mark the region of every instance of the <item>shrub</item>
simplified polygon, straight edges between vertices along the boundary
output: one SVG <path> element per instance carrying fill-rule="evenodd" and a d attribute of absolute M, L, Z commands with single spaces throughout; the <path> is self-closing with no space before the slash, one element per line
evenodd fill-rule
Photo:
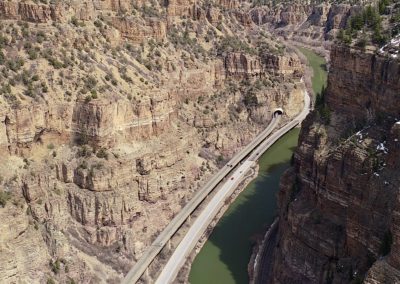
<path fill-rule="evenodd" d="M 90 157 L 92 155 L 92 151 L 91 150 L 88 146 L 84 145 L 78 150 L 78 152 L 77 153 L 79 157 Z"/>
<path fill-rule="evenodd" d="M 86 169 L 88 168 L 88 164 L 87 161 L 83 160 L 85 161 L 82 161 L 82 162 L 79 167 L 79 168 Z"/>
<path fill-rule="evenodd" d="M 127 82 L 128 83 L 133 83 L 133 82 L 132 78 L 131 78 L 125 74 L 122 74 L 121 78 Z"/>
<path fill-rule="evenodd" d="M 0 205 L 3 207 L 5 207 L 6 203 L 11 199 L 11 194 L 9 192 L 1 191 L 0 192 Z"/>
<path fill-rule="evenodd" d="M 60 61 L 57 59 L 53 57 L 51 57 L 47 58 L 47 59 L 50 65 L 54 67 L 56 69 L 60 69 L 64 67 L 64 64 Z"/>
<path fill-rule="evenodd" d="M 145 16 L 152 17 L 160 17 L 160 15 L 156 8 L 155 8 L 151 6 L 144 5 L 143 7 L 142 5 L 142 11 Z"/>
<path fill-rule="evenodd" d="M 91 94 L 92 99 L 97 99 L 98 97 L 97 93 L 94 89 L 93 91 L 92 89 Z"/>
<path fill-rule="evenodd" d="M 244 95 L 244 99 L 243 101 L 247 108 L 248 107 L 253 107 L 258 105 L 258 100 L 255 94 L 251 92 L 249 92 Z"/>
<path fill-rule="evenodd" d="M 50 259 L 49 265 L 51 269 L 54 272 L 52 273 L 58 274 L 60 271 L 60 260 L 58 259 L 54 262 L 51 260 Z"/>
<path fill-rule="evenodd" d="M 97 28 L 101 28 L 102 26 L 102 22 L 98 20 L 96 20 L 95 19 L 94 24 Z"/>
<path fill-rule="evenodd" d="M 3 65 L 5 62 L 5 56 L 3 52 L 1 50 L 0 53 L 0 65 Z"/>
<path fill-rule="evenodd" d="M 326 105 L 324 105 L 324 106 L 318 109 L 320 115 L 322 119 L 326 124 L 330 124 L 331 117 L 331 113 L 329 107 Z"/>
<path fill-rule="evenodd" d="M 85 26 L 84 22 L 80 21 L 75 17 L 72 17 L 71 20 L 71 24 L 72 24 L 77 27 L 81 27 Z"/>
<path fill-rule="evenodd" d="M 226 52 L 236 52 L 243 51 L 250 54 L 254 54 L 258 53 L 252 48 L 244 41 L 241 40 L 237 37 L 231 36 L 227 36 L 222 39 L 219 43 L 218 47 L 217 48 L 217 52 L 218 54 L 222 54 Z"/>
<path fill-rule="evenodd" d="M 364 38 L 360 39 L 359 39 L 356 44 L 356 46 L 361 48 L 364 49 L 365 49 L 365 48 L 367 44 L 367 40 Z"/>
<path fill-rule="evenodd" d="M 85 86 L 90 90 L 94 89 L 95 88 L 97 84 L 97 80 L 92 76 L 88 76 L 85 80 Z"/>
<path fill-rule="evenodd" d="M 15 72 L 19 71 L 21 67 L 25 64 L 24 60 L 21 58 L 16 58 L 15 60 L 11 60 L 7 61 L 7 67 L 13 71 Z"/>
<path fill-rule="evenodd" d="M 96 156 L 99 158 L 108 159 L 108 154 L 106 150 L 107 149 L 102 148 L 97 152 Z"/>
<path fill-rule="evenodd" d="M 47 87 L 46 83 L 42 82 L 41 84 L 42 90 L 43 93 L 47 93 L 48 91 L 48 85 Z"/>
<path fill-rule="evenodd" d="M 42 43 L 46 38 L 46 36 L 44 32 L 43 31 L 39 31 L 36 35 L 36 39 L 38 43 Z"/>
<path fill-rule="evenodd" d="M 86 104 L 90 102 L 92 100 L 92 96 L 90 95 L 89 95 L 85 97 L 85 101 L 84 101 Z"/>
<path fill-rule="evenodd" d="M 84 129 L 83 131 L 77 134 L 76 141 L 77 144 L 82 146 L 83 145 L 89 144 L 88 143 L 88 136 L 86 131 Z"/>
<path fill-rule="evenodd" d="M 1 48 L 5 47 L 8 43 L 7 38 L 2 35 L 0 35 L 0 48 Z"/>

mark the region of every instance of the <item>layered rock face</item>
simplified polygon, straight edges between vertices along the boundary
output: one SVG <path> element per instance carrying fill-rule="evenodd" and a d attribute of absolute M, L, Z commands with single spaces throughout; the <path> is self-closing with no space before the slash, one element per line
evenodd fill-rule
<path fill-rule="evenodd" d="M 115 141 L 121 141 L 138 140 L 151 137 L 161 133 L 170 125 L 170 119 L 174 116 L 176 100 L 172 96 L 161 92 L 136 106 L 127 100 L 120 100 L 116 102 L 94 101 L 87 103 L 80 101 L 73 103 L 65 103 L 49 107 L 39 104 L 35 104 L 14 109 L 8 108 L 0 108 L 0 132 L 2 136 L 0 142 L 0 148 L 4 150 L 8 149 L 9 153 L 18 153 L 18 147 L 28 147 L 45 139 L 46 136 L 60 136 L 60 141 L 67 142 L 72 141 L 83 134 L 88 136 L 93 144 L 98 146 L 115 145 Z"/>
<path fill-rule="evenodd" d="M 6 233 L 0 235 L 0 282 L 44 283 L 49 282 L 118 283 L 156 237 L 201 186 L 239 149 L 244 146 L 271 121 L 273 108 L 280 107 L 285 109 L 284 121 L 294 117 L 303 107 L 304 84 L 299 80 L 302 72 L 297 56 L 288 52 L 265 33 L 262 38 L 258 38 L 258 28 L 251 23 L 246 9 L 238 11 L 239 1 L 220 1 L 220 6 L 210 2 L 170 1 L 160 3 L 145 1 L 71 1 L 57 1 L 0 1 L 0 156 L 0 216 L 4 221 L 1 227 Z"/>
<path fill-rule="evenodd" d="M 144 41 L 144 40 L 148 38 L 152 38 L 158 41 L 165 39 L 166 35 L 166 27 L 165 23 L 159 20 L 155 19 L 151 19 L 146 21 L 142 23 L 138 22 L 133 19 L 126 18 L 114 17 L 112 20 L 112 25 L 120 32 L 122 37 L 126 38 L 136 43 L 140 43 Z"/>
<path fill-rule="evenodd" d="M 253 58 L 242 53 L 229 53 L 225 58 L 225 68 L 228 74 L 233 75 L 245 75 L 249 74 L 250 76 L 261 75 L 264 71 L 261 62 L 260 58 Z"/>
<path fill-rule="evenodd" d="M 150 11 L 153 4 L 148 1 L 139 1 L 133 5 L 128 1 L 116 1 L 112 0 L 102 1 L 76 1 L 70 0 L 62 3 L 52 4 L 39 4 L 27 2 L 9 1 L 0 1 L 0 17 L 4 19 L 22 20 L 39 23 L 58 22 L 67 22 L 74 18 L 85 21 L 93 20 L 100 16 L 105 18 L 109 18 L 112 25 L 120 31 L 122 36 L 139 43 L 143 42 L 147 38 L 151 37 L 157 40 L 163 40 L 166 36 L 167 19 L 162 19 L 161 14 L 151 12 L 146 16 L 144 21 L 140 21 L 135 17 L 129 15 L 145 7 L 145 11 Z M 275 5 L 266 5 L 249 8 L 240 1 L 220 0 L 217 5 L 233 13 L 237 21 L 247 28 L 251 27 L 254 23 L 258 25 L 266 25 L 271 29 L 276 29 L 277 33 L 293 39 L 305 41 L 332 40 L 339 28 L 345 27 L 348 18 L 361 8 L 347 4 L 326 3 L 318 5 L 306 3 L 301 1 L 293 3 L 283 3 Z M 221 23 L 220 11 L 212 5 L 202 6 L 194 1 L 173 0 L 159 5 L 165 5 L 168 20 L 181 17 L 191 18 L 195 20 L 206 19 L 213 24 Z"/>
<path fill-rule="evenodd" d="M 256 7 L 249 12 L 254 22 L 259 25 L 267 25 L 270 29 L 274 29 L 276 33 L 291 39 L 309 44 L 316 44 L 323 40 L 330 41 L 334 39 L 338 29 L 345 27 L 349 17 L 362 8 L 360 6 L 348 3 L 331 3 L 330 1 L 320 4 L 313 4 L 303 1 L 295 1 L 295 3 L 289 2 L 273 5 Z"/>
<path fill-rule="evenodd" d="M 184 16 L 193 17 L 194 13 L 194 5 L 195 1 L 179 0 L 171 0 L 173 1 L 168 1 L 167 8 L 167 10 L 168 16 L 173 17 L 177 17 Z"/>
<path fill-rule="evenodd" d="M 275 54 L 265 54 L 261 57 L 247 55 L 243 53 L 230 53 L 226 55 L 224 64 L 225 66 L 226 73 L 231 76 L 236 76 L 240 77 L 247 76 L 260 76 L 264 75 L 269 72 L 275 73 L 281 75 L 285 75 L 302 74 L 302 68 L 300 60 L 296 57 L 273 55 Z"/>
<path fill-rule="evenodd" d="M 400 90 L 399 62 L 343 47 L 336 47 L 331 54 L 331 66 L 326 97 L 327 107 L 330 111 L 329 121 L 315 110 L 304 123 L 299 140 L 299 146 L 295 154 L 293 167 L 287 171 L 281 181 L 281 190 L 279 194 L 279 240 L 274 253 L 273 271 L 270 278 L 273 283 L 346 283 L 365 279 L 365 283 L 395 283 L 399 282 L 399 237 L 400 233 L 398 213 L 399 203 L 400 138 L 399 133 L 400 125 L 396 120 L 400 113 L 400 102 L 397 97 Z"/>
<path fill-rule="evenodd" d="M 166 23 L 155 17 L 155 14 L 143 21 L 139 21 L 135 18 L 126 16 L 125 13 L 131 13 L 134 8 L 131 2 L 127 1 L 116 1 L 112 0 L 106 1 L 87 1 L 81 2 L 70 0 L 63 3 L 53 4 L 45 5 L 47 4 L 26 3 L 15 1 L 0 1 L 0 17 L 4 19 L 21 20 L 38 23 L 61 22 L 67 22 L 74 19 L 86 21 L 93 20 L 99 16 L 110 18 L 110 21 L 115 28 L 119 30 L 122 36 L 139 43 L 150 37 L 156 40 L 161 40 L 165 38 L 166 34 Z M 139 3 L 135 7 L 140 8 L 141 6 L 151 4 L 144 0 L 143 3 Z"/>

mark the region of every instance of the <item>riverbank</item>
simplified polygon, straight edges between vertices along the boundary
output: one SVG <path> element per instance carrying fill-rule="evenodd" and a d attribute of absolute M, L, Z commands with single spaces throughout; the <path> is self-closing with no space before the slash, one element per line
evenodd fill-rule
<path fill-rule="evenodd" d="M 273 248 L 276 243 L 276 239 L 279 219 L 277 217 L 266 232 L 264 237 L 261 242 L 256 244 L 253 249 L 253 253 L 250 260 L 248 269 L 249 271 L 249 284 L 260 283 L 266 283 L 261 279 L 267 279 L 269 275 L 267 275 L 270 271 L 270 267 L 266 261 L 269 255 L 269 251 Z"/>
<path fill-rule="evenodd" d="M 263 154 L 259 161 L 259 169 L 257 177 L 246 186 L 241 187 L 241 192 L 231 205 L 227 209 L 211 233 L 207 234 L 208 238 L 205 244 L 203 239 L 203 247 L 194 259 L 189 278 L 190 283 L 248 283 L 248 272 L 247 267 L 254 244 L 263 238 L 265 229 L 271 224 L 275 217 L 276 207 L 276 193 L 279 187 L 279 178 L 289 165 L 293 149 L 297 144 L 299 130 L 294 128 L 279 140 L 267 151 Z M 180 277 L 180 283 L 188 280 Z"/>
<path fill-rule="evenodd" d="M 247 187 L 258 175 L 259 170 L 259 166 L 257 163 L 256 166 L 252 168 L 251 172 L 249 173 L 239 185 L 235 191 L 230 197 L 230 198 L 226 200 L 225 204 L 220 210 L 208 227 L 204 235 L 200 239 L 196 247 L 192 251 L 184 265 L 178 275 L 176 281 L 179 283 L 189 283 L 189 277 L 192 264 L 194 260 L 205 244 L 209 238 L 213 231 L 216 225 L 224 215 L 232 203 Z"/>
<path fill-rule="evenodd" d="M 275 223 L 267 230 L 262 241 L 255 246 L 249 264 L 249 271 L 250 283 L 265 283 L 266 276 L 262 274 L 268 273 L 271 267 L 271 261 L 273 250 L 273 244 L 270 242 L 274 242 L 277 232 L 277 224 Z M 319 56 L 314 52 L 303 47 L 297 47 L 304 55 L 307 59 L 309 68 L 312 68 L 312 78 L 311 78 L 313 93 L 316 94 L 320 93 L 325 86 L 327 79 L 327 75 L 326 62 L 323 57 Z M 276 225 L 276 228 L 273 226 Z"/>

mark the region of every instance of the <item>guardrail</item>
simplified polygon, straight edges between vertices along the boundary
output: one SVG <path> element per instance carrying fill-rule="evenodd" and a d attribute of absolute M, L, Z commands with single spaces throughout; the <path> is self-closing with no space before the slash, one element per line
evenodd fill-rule
<path fill-rule="evenodd" d="M 233 182 L 230 180 L 226 181 L 222 187 L 218 189 L 218 192 L 202 211 L 189 230 L 172 255 L 154 284 L 162 284 L 171 283 L 176 277 L 179 271 L 205 231 L 218 212 L 219 212 L 225 201 L 236 189 L 242 178 L 252 165 L 256 163 L 256 160 L 278 140 L 302 121 L 297 119 L 307 112 L 303 111 L 298 117 L 281 128 L 270 136 L 255 148 L 254 153 L 246 160 L 243 163 L 232 175 Z"/>
<path fill-rule="evenodd" d="M 303 110 L 296 118 L 274 133 L 274 137 L 272 140 L 264 141 L 269 134 L 270 134 L 280 120 L 280 115 L 274 115 L 272 120 L 268 127 L 262 132 L 250 143 L 236 155 L 221 169 L 204 185 L 186 205 L 173 219 L 145 252 L 139 260 L 123 279 L 122 283 L 127 284 L 136 283 L 145 272 L 149 265 L 153 262 L 154 258 L 158 255 L 166 244 L 192 213 L 226 176 L 247 156 L 257 147 L 263 142 L 266 143 L 265 147 L 273 144 L 282 136 L 300 123 L 307 115 L 309 111 L 310 99 L 306 90 L 304 94 L 305 100 L 305 105 Z"/>
<path fill-rule="evenodd" d="M 168 241 L 176 232 L 190 215 L 212 191 L 232 170 L 235 167 L 256 147 L 269 135 L 279 121 L 280 117 L 274 117 L 269 126 L 250 143 L 236 155 L 204 185 L 202 189 L 200 190 L 174 218 L 161 233 L 146 251 L 135 265 L 128 273 L 125 277 L 122 282 L 124 284 L 136 283 L 144 273 L 153 260 L 157 256 Z"/>

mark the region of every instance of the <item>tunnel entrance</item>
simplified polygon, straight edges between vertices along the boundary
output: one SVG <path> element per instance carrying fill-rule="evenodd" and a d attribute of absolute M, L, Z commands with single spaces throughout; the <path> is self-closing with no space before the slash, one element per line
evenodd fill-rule
<path fill-rule="evenodd" d="M 279 115 L 283 115 L 284 112 L 282 108 L 278 108 L 274 110 L 273 115 L 275 117 Z"/>

